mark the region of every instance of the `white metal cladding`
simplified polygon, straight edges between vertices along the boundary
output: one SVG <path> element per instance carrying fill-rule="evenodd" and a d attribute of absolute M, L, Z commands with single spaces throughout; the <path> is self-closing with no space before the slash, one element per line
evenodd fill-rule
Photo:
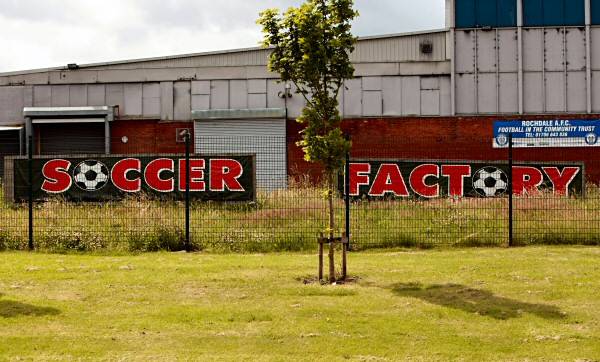
<path fill-rule="evenodd" d="M 447 30 L 438 31 L 400 34 L 364 38 L 360 39 L 351 58 L 352 62 L 366 63 L 414 61 L 443 61 L 448 59 L 446 51 L 446 44 Z M 213 52 L 201 54 L 195 54 L 136 61 L 137 60 L 85 67 L 86 70 L 95 70 L 120 69 L 124 70 L 139 69 L 172 68 L 221 67 L 246 66 L 265 66 L 268 62 L 268 58 L 271 51 L 267 49 L 254 48 L 235 51 Z M 423 54 L 420 50 L 420 45 L 424 42 L 429 42 L 433 47 L 432 54 Z"/>
<path fill-rule="evenodd" d="M 248 120 L 209 120 L 195 121 L 195 152 L 201 154 L 251 153 L 256 154 L 256 179 L 258 188 L 264 190 L 284 189 L 287 185 L 286 142 L 286 125 L 284 119 L 250 119 Z"/>
<path fill-rule="evenodd" d="M 483 114 L 518 113 L 518 53 L 517 29 L 509 28 L 507 29 L 478 29 L 456 30 L 455 40 L 456 62 L 455 66 L 456 112 L 460 114 Z"/>
<path fill-rule="evenodd" d="M 473 29 L 455 30 L 455 94 L 456 110 L 458 114 L 513 114 L 519 112 L 519 96 L 523 97 L 523 113 L 581 113 L 587 111 L 587 96 L 588 98 L 586 59 L 586 32 L 584 27 L 548 27 L 544 28 L 522 28 L 522 58 L 519 60 L 519 36 L 516 28 L 496 29 Z M 596 59 L 600 59 L 600 48 L 594 48 L 592 41 L 592 64 L 600 64 Z M 600 95 L 593 93 L 592 102 L 594 111 L 600 111 Z M 521 61 L 523 68 L 522 78 L 523 86 L 523 94 L 519 95 L 519 65 Z M 600 39 L 600 34 L 592 28 L 592 39 L 595 34 Z M 598 81 L 592 78 L 592 89 L 600 87 L 593 84 Z"/>
<path fill-rule="evenodd" d="M 10 87 L 0 87 L 0 122 L 7 124 L 21 124 L 24 120 L 21 111 L 24 106 L 48 107 L 90 106 L 107 105 L 117 107 L 120 118 L 136 118 L 159 119 L 166 121 L 189 121 L 191 110 L 287 108 L 289 118 L 297 118 L 305 105 L 304 97 L 296 92 L 296 88 L 292 85 L 290 98 L 283 98 L 284 85 L 274 79 L 235 79 L 231 80 L 221 80 L 96 84 L 42 85 Z M 451 114 L 450 79 L 447 75 L 407 76 L 375 76 L 349 79 L 340 93 L 339 101 L 341 114 L 347 118 L 391 116 L 446 116 Z M 484 93 L 496 94 L 494 90 L 482 89 Z M 474 81 L 464 86 L 474 89 Z M 513 108 L 503 106 L 508 111 Z M 511 89 L 507 94 L 515 93 Z"/>

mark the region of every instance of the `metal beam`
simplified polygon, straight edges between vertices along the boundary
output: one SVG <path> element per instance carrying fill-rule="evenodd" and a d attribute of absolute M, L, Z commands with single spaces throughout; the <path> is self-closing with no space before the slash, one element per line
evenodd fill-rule
<path fill-rule="evenodd" d="M 523 24 L 523 0 L 517 0 L 517 41 L 518 47 L 517 51 L 518 63 L 518 110 L 519 114 L 524 114 L 524 83 L 523 60 L 523 34 L 522 30 Z"/>
<path fill-rule="evenodd" d="M 587 113 L 592 113 L 592 80 L 591 59 L 592 55 L 591 48 L 591 0 L 585 0 L 585 25 L 586 65 L 586 101 Z"/>

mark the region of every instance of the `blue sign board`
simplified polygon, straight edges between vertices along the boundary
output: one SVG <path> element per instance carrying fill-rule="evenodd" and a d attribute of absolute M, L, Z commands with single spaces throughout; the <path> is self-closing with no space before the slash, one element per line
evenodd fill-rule
<path fill-rule="evenodd" d="M 494 148 L 503 148 L 508 147 L 509 135 L 512 135 L 514 147 L 600 147 L 600 120 L 526 120 L 494 121 L 494 139 L 493 144 Z"/>

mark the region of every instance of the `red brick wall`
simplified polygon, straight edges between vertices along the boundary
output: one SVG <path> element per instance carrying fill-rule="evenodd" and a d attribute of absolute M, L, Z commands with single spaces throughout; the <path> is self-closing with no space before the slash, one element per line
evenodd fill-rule
<path fill-rule="evenodd" d="M 493 121 L 501 119 L 517 119 L 518 117 L 479 116 L 481 117 L 430 117 L 350 119 L 343 121 L 342 129 L 351 136 L 353 144 L 352 157 L 359 158 L 426 159 L 471 160 L 507 160 L 507 149 L 493 149 Z M 176 143 L 176 128 L 189 128 L 193 131 L 193 122 L 161 122 L 154 120 L 118 120 L 111 124 L 112 153 L 184 153 L 185 148 L 183 143 Z M 531 148 L 514 150 L 515 161 L 566 161 L 585 162 L 588 179 L 595 182 L 600 182 L 600 150 L 593 148 Z M 290 174 L 295 176 L 308 175 L 313 179 L 317 179 L 321 171 L 319 167 L 304 160 L 303 151 L 295 144 L 300 138 L 299 132 L 303 127 L 292 119 L 287 124 L 288 169 Z M 526 116 L 522 119 L 599 119 L 600 115 L 552 115 L 550 116 Z M 126 145 L 121 142 L 122 136 L 127 136 L 129 140 Z"/>
<path fill-rule="evenodd" d="M 111 149 L 112 153 L 128 154 L 139 153 L 185 153 L 185 143 L 176 143 L 176 130 L 179 128 L 189 128 L 192 133 L 192 141 L 193 139 L 193 122 L 160 122 L 156 120 L 117 120 L 111 124 Z M 121 140 L 124 135 L 129 139 L 125 145 Z"/>
<path fill-rule="evenodd" d="M 353 146 L 352 157 L 361 158 L 431 159 L 478 160 L 507 160 L 507 149 L 493 149 L 493 121 L 503 119 L 577 119 L 599 119 L 600 115 L 552 115 L 550 116 L 500 117 L 496 116 L 476 117 L 443 117 L 429 118 L 425 117 L 397 118 L 350 119 L 343 121 L 342 129 L 352 137 Z M 514 149 L 514 160 L 519 161 L 568 161 L 585 162 L 588 179 L 594 182 L 600 182 L 600 150 L 595 148 L 528 148 L 530 149 Z M 304 160 L 302 150 L 294 144 L 300 137 L 298 133 L 302 128 L 296 121 L 288 121 L 288 162 L 290 174 L 295 175 L 306 173 L 318 176 L 319 170 Z"/>

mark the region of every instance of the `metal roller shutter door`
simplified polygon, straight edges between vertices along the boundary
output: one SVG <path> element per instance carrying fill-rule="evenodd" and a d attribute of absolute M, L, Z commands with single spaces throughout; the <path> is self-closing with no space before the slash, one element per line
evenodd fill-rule
<path fill-rule="evenodd" d="M 195 153 L 204 154 L 251 153 L 256 154 L 256 173 L 257 185 L 259 189 L 268 190 L 282 189 L 287 187 L 286 144 L 286 130 L 285 119 L 256 119 L 251 120 L 204 120 L 195 122 Z"/>
<path fill-rule="evenodd" d="M 34 141 L 38 153 L 43 155 L 74 154 L 105 154 L 105 125 L 102 123 L 80 123 L 78 124 L 40 124 L 35 126 L 39 131 L 37 134 L 39 139 Z"/>

